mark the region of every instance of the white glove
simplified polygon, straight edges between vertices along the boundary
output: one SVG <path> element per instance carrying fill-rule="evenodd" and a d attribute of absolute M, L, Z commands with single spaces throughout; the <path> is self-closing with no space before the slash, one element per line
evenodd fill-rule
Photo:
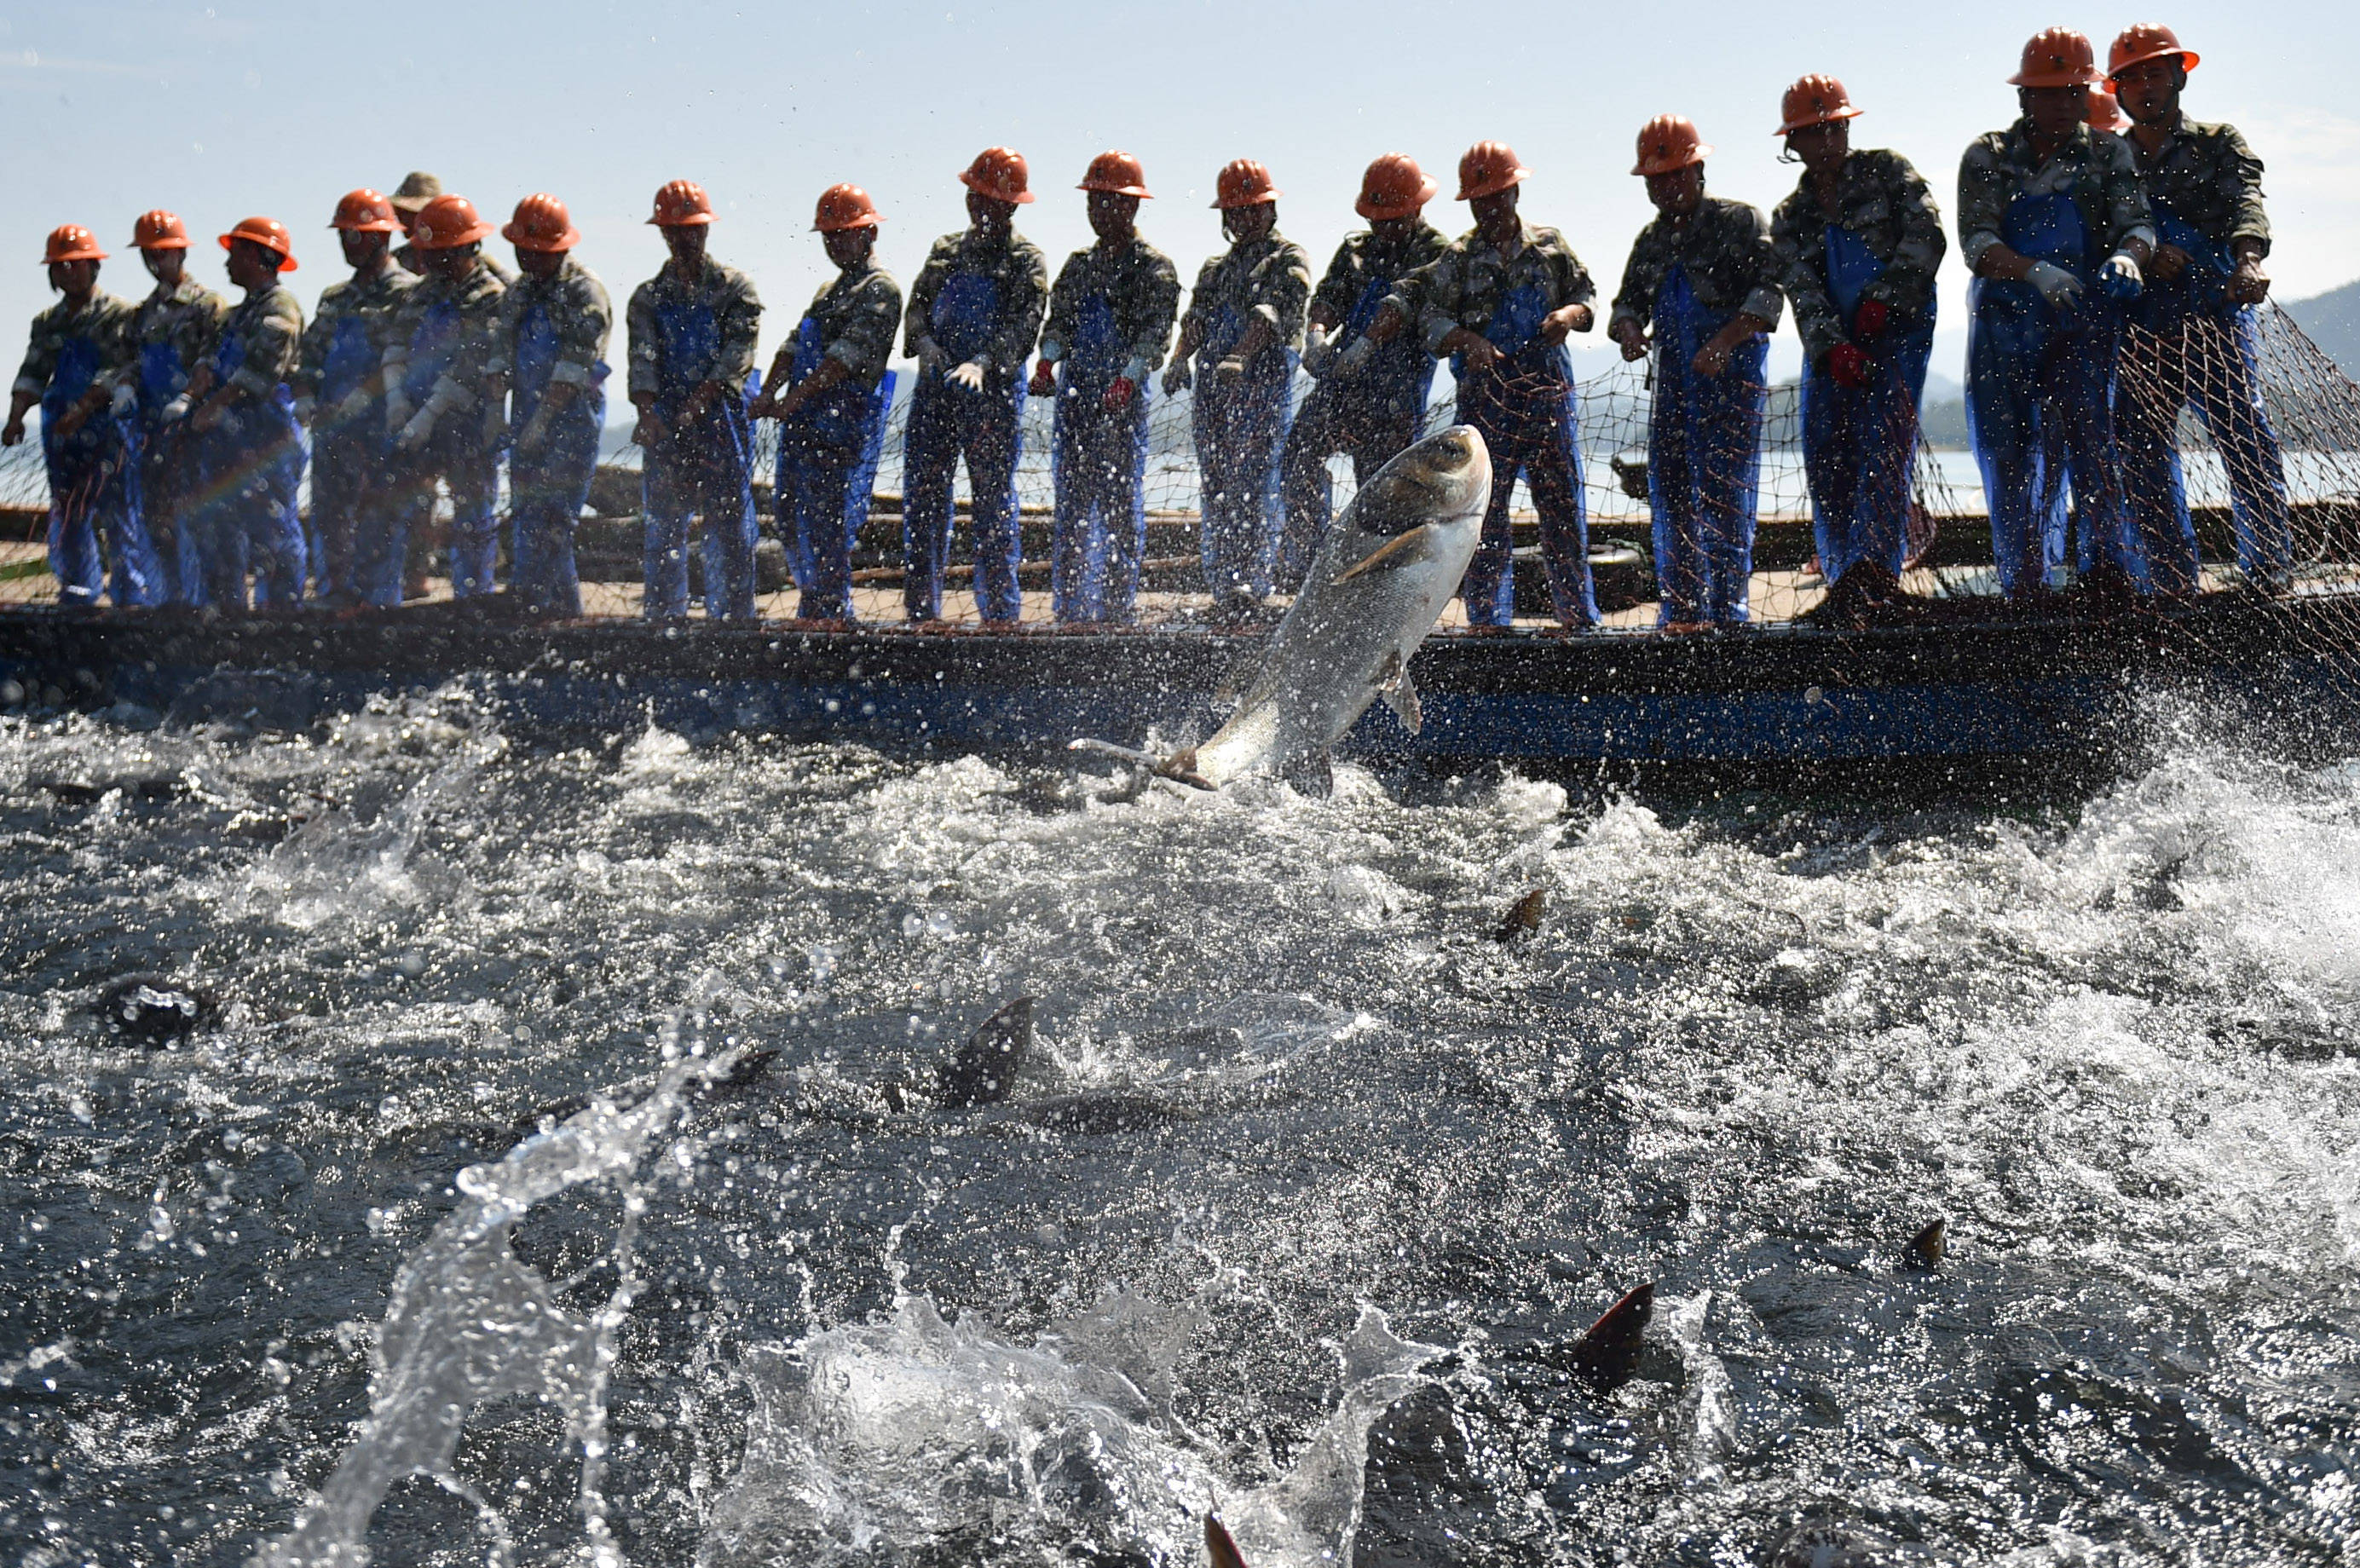
<path fill-rule="evenodd" d="M 923 372 L 931 375 L 939 375 L 947 365 L 947 354 L 929 337 L 921 337 L 915 346 L 915 356 Z"/>
<path fill-rule="evenodd" d="M 129 383 L 118 383 L 114 389 L 111 399 L 113 410 L 118 416 L 129 415 L 136 408 L 137 399 L 135 388 Z"/>
<path fill-rule="evenodd" d="M 425 445 L 432 437 L 438 420 L 440 409 L 431 401 L 421 408 L 401 428 L 397 437 L 397 446 L 404 452 L 413 452 Z"/>
<path fill-rule="evenodd" d="M 1163 387 L 1167 396 L 1191 386 L 1191 374 L 1187 355 L 1176 356 L 1166 368 L 1163 377 Z"/>
<path fill-rule="evenodd" d="M 337 406 L 334 411 L 335 417 L 341 421 L 348 424 L 355 422 L 366 416 L 371 400 L 370 391 L 364 386 L 348 394 Z"/>
<path fill-rule="evenodd" d="M 170 399 L 160 411 L 161 423 L 169 424 L 184 419 L 189 416 L 191 406 L 190 397 L 184 393 Z"/>
<path fill-rule="evenodd" d="M 2051 309 L 2062 313 L 2070 311 L 2077 307 L 2086 287 L 2071 273 L 2047 261 L 2033 261 L 2023 279 L 2036 288 Z"/>
<path fill-rule="evenodd" d="M 2119 252 L 2112 256 L 2101 270 L 2100 284 L 2102 290 L 2111 299 L 2120 301 L 2135 299 L 2143 292 L 2144 283 L 2142 272 L 2136 261 L 2127 254 Z"/>
<path fill-rule="evenodd" d="M 1245 357 L 1232 354 L 1218 361 L 1214 368 L 1216 376 L 1224 378 L 1240 378 L 1245 375 L 1249 362 Z"/>
<path fill-rule="evenodd" d="M 985 370 L 980 361 L 967 361 L 946 372 L 945 380 L 971 391 L 981 391 L 985 382 Z"/>
<path fill-rule="evenodd" d="M 294 419 L 300 424 L 308 426 L 313 423 L 318 408 L 317 400 L 307 396 L 295 398 L 292 404 L 291 410 Z"/>
<path fill-rule="evenodd" d="M 1326 376 L 1336 356 L 1327 330 L 1316 323 L 1306 328 L 1306 343 L 1301 358 L 1304 369 L 1315 377 Z"/>
<path fill-rule="evenodd" d="M 1373 354 L 1377 344 L 1364 333 L 1338 355 L 1331 373 L 1349 377 L 1358 376 L 1363 370 Z"/>

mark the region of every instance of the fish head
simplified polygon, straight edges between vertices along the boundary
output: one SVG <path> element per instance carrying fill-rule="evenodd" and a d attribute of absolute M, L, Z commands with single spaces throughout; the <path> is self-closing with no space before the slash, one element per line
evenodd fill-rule
<path fill-rule="evenodd" d="M 1420 440 L 1392 459 L 1354 497 L 1355 524 L 1366 533 L 1391 537 L 1426 524 L 1478 523 L 1491 497 L 1491 462 L 1484 439 L 1475 428 L 1461 423 Z"/>

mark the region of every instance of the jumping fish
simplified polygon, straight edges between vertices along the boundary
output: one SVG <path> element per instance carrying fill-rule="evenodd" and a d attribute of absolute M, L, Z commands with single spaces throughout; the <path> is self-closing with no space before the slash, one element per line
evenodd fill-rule
<path fill-rule="evenodd" d="M 1216 695 L 1239 697 L 1234 713 L 1207 741 L 1162 758 L 1094 739 L 1076 740 L 1072 747 L 1124 757 L 1162 777 L 1208 790 L 1253 773 L 1274 773 L 1314 793 L 1326 793 L 1330 749 L 1372 702 L 1382 698 L 1413 734 L 1422 724 L 1419 702 L 1406 667 L 1457 590 L 1476 547 L 1491 485 L 1491 463 L 1484 441 L 1473 428 L 1461 424 L 1418 441 L 1392 459 L 1357 494 L 1324 538 L 1299 593 L 1265 647 L 1242 661 Z"/>

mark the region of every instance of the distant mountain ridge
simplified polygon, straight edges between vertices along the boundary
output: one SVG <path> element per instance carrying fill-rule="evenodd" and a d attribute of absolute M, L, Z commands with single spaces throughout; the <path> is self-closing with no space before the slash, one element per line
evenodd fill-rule
<path fill-rule="evenodd" d="M 2354 380 L 2360 380 L 2360 279 L 2304 300 L 2287 302 L 2284 308 L 2302 328 Z"/>

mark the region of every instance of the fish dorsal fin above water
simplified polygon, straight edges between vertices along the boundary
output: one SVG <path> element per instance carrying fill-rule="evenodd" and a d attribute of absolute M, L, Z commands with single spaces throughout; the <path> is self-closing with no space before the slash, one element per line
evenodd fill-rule
<path fill-rule="evenodd" d="M 1333 578 L 1330 584 L 1338 585 L 1376 571 L 1413 564 L 1425 559 L 1431 536 L 1430 529 L 1422 526 L 1395 536 Z"/>
<path fill-rule="evenodd" d="M 1032 1043 L 1034 997 L 1022 996 L 990 1015 L 958 1051 L 936 1066 L 937 1094 L 940 1104 L 952 1107 L 967 1107 L 1006 1100 Z"/>
<path fill-rule="evenodd" d="M 1905 1250 L 1905 1261 L 1912 1268 L 1922 1270 L 1934 1270 L 1941 1265 L 1947 1251 L 1947 1220 L 1939 1216 L 1920 1230 L 1910 1241 Z"/>
<path fill-rule="evenodd" d="M 1204 1530 L 1208 1561 L 1211 1568 L 1247 1568 L 1245 1561 L 1232 1536 L 1216 1514 L 1205 1515 Z"/>
<path fill-rule="evenodd" d="M 1636 1370 L 1645 1331 L 1653 1313 L 1655 1283 L 1648 1280 L 1633 1289 L 1612 1305 L 1575 1342 L 1568 1357 L 1571 1370 L 1599 1392 L 1608 1391 L 1628 1380 Z"/>
<path fill-rule="evenodd" d="M 1417 734 L 1422 726 L 1422 710 L 1416 691 L 1399 650 L 1388 650 L 1377 678 L 1379 696 L 1410 733 Z"/>

